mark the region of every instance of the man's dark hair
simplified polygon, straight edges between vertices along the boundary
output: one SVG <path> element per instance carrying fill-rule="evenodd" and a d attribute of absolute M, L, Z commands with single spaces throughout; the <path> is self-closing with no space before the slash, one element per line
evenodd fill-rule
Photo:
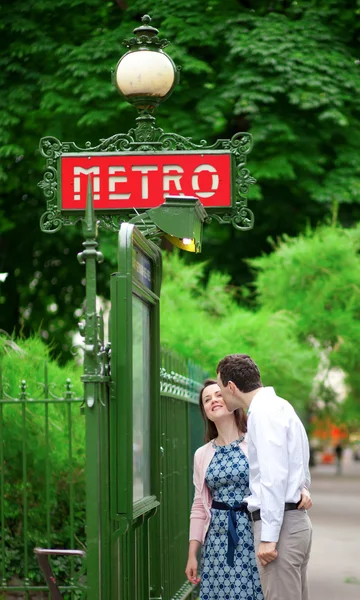
<path fill-rule="evenodd" d="M 245 393 L 250 392 L 260 387 L 263 387 L 262 384 L 259 370 L 255 362 L 247 354 L 232 354 L 225 357 L 218 363 L 217 372 L 220 376 L 222 382 L 225 387 L 228 385 L 229 381 L 233 382 L 241 392 Z"/>

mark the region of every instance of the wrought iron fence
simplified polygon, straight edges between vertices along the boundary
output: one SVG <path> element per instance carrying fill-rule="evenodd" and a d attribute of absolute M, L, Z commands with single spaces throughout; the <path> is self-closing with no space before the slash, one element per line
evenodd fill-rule
<path fill-rule="evenodd" d="M 84 470 L 85 453 L 83 444 L 84 434 L 83 418 L 80 414 L 80 407 L 83 399 L 74 395 L 70 378 L 66 380 L 62 391 L 49 381 L 48 365 L 45 361 L 42 382 L 19 380 L 18 395 L 7 379 L 0 362 L 0 500 L 1 568 L 0 597 L 13 597 L 32 598 L 48 598 L 47 590 L 34 554 L 34 547 L 41 545 L 48 547 L 78 547 L 85 543 Z M 66 598 L 73 599 L 81 597 L 81 583 L 78 579 L 81 562 L 78 558 L 65 560 L 60 557 L 53 561 L 54 572 L 59 579 L 65 582 L 61 588 Z"/>
<path fill-rule="evenodd" d="M 33 552 L 36 546 L 85 549 L 85 424 L 80 411 L 83 398 L 75 395 L 69 378 L 65 381 L 62 391 L 49 380 L 48 365 L 44 363 L 43 380 L 38 382 L 19 380 L 19 393 L 11 389 L 0 363 L 0 536 L 1 565 L 0 598 L 11 598 L 16 591 L 17 598 L 32 599 L 48 598 L 49 594 Z M 160 446 L 160 508 L 157 515 L 149 521 L 149 528 L 141 526 L 132 533 L 139 558 L 136 562 L 140 565 L 143 546 L 150 543 L 150 585 L 153 580 L 161 583 L 161 599 L 166 600 L 180 600 L 197 596 L 191 585 L 186 582 L 184 571 L 187 554 L 190 503 L 192 498 L 192 456 L 196 447 L 202 444 L 202 430 L 201 419 L 197 406 L 197 394 L 205 374 L 199 368 L 163 349 L 161 360 Z M 51 562 L 64 599 L 73 600 L 86 597 L 85 565 L 83 559 L 57 556 Z M 136 598 L 148 597 L 142 588 L 141 573 L 136 573 L 136 564 L 134 573 L 138 588 Z"/>
<path fill-rule="evenodd" d="M 197 406 L 199 389 L 206 374 L 200 368 L 190 362 L 175 356 L 172 352 L 163 349 L 161 359 L 161 446 L 163 450 L 161 470 L 161 500 L 160 511 L 162 550 L 161 554 L 162 572 L 163 598 L 178 600 L 197 596 L 197 592 L 186 580 L 184 572 L 188 549 L 189 515 L 193 495 L 192 474 L 192 462 L 193 454 L 197 447 L 203 443 L 203 428 L 201 416 Z"/>

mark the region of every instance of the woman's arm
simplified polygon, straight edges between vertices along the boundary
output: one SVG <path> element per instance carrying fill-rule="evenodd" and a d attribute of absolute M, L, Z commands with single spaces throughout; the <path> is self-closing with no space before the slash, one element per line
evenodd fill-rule
<path fill-rule="evenodd" d="M 188 557 L 185 573 L 190 583 L 195 584 L 199 583 L 200 579 L 198 576 L 198 565 L 197 554 L 201 546 L 206 518 L 206 513 L 201 496 L 200 488 L 201 486 L 201 478 L 199 464 L 199 458 L 197 453 L 195 453 L 194 460 L 194 471 L 193 480 L 195 488 L 195 493 L 190 516 L 190 537 Z"/>
<path fill-rule="evenodd" d="M 190 540 L 189 547 L 188 559 L 185 571 L 185 573 L 190 583 L 195 585 L 199 583 L 200 579 L 198 576 L 198 565 L 197 554 L 202 544 L 197 540 Z"/>
<path fill-rule="evenodd" d="M 190 531 L 189 540 L 197 540 L 202 544 L 205 523 L 206 519 L 206 512 L 201 495 L 200 489 L 202 484 L 199 463 L 199 456 L 197 451 L 194 457 L 194 470 L 193 481 L 195 489 L 195 493 L 190 515 Z"/>

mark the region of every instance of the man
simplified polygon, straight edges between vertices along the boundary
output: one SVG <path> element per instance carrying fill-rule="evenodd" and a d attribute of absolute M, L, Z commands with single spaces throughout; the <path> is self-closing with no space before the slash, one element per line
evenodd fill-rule
<path fill-rule="evenodd" d="M 302 491 L 310 486 L 309 461 L 309 445 L 304 427 L 290 404 L 276 395 L 272 387 L 263 387 L 258 367 L 248 355 L 235 354 L 227 356 L 219 362 L 217 369 L 219 385 L 228 410 L 232 411 L 239 408 L 248 409 L 248 457 L 250 472 L 250 487 L 251 495 L 246 499 L 253 523 L 253 529 L 258 566 L 265 600 L 308 600 L 307 567 L 310 553 L 312 532 L 311 524 L 305 509 L 311 507 L 310 494 L 299 503 Z"/>

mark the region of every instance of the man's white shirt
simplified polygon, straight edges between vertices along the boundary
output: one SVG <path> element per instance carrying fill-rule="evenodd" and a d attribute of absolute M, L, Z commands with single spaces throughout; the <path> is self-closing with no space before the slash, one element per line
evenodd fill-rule
<path fill-rule="evenodd" d="M 285 503 L 294 503 L 299 502 L 302 488 L 310 486 L 309 459 L 309 448 L 308 439 L 303 425 L 290 403 L 276 395 L 273 387 L 264 387 L 259 390 L 253 398 L 248 411 L 248 457 L 250 472 L 250 487 L 251 495 L 245 499 L 251 512 L 260 508 L 262 524 L 261 541 L 274 542 L 278 541 L 283 520 Z"/>

